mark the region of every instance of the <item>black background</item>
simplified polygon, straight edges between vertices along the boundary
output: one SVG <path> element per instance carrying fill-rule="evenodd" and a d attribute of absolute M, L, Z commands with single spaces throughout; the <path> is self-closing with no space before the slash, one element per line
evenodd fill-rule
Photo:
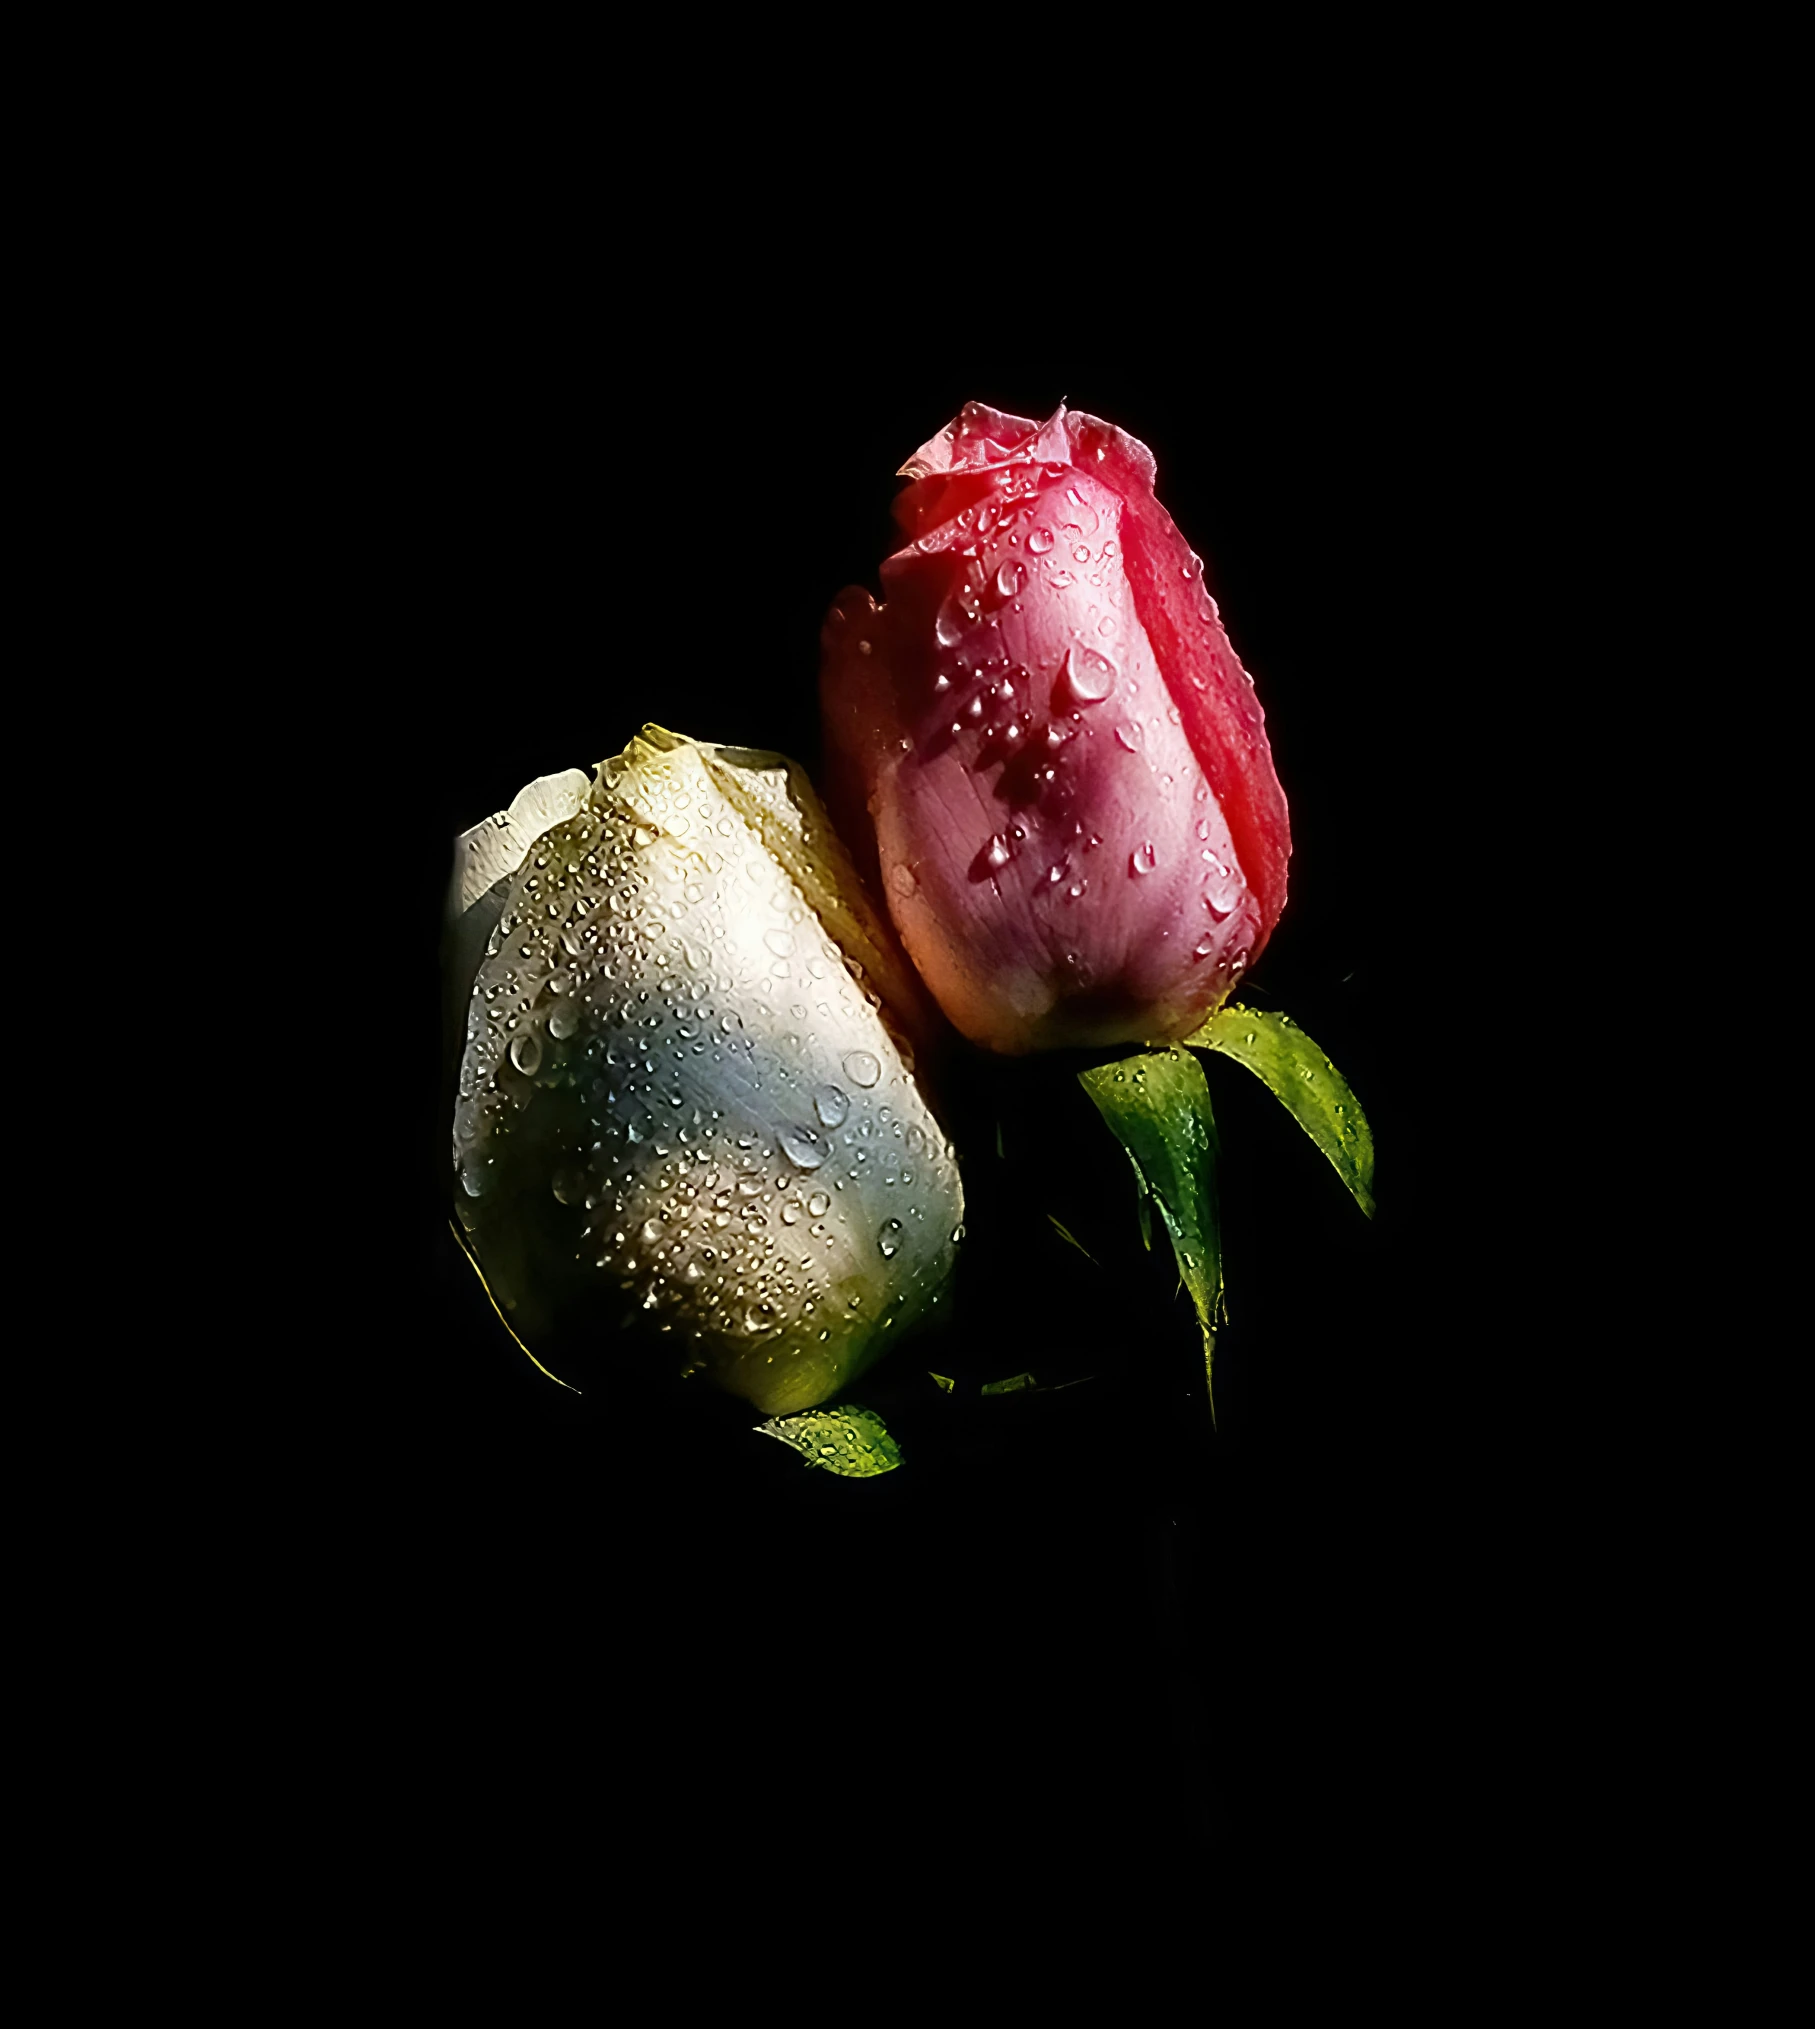
<path fill-rule="evenodd" d="M 325 1435 L 331 1518 L 304 1563 L 324 1634 L 315 1662 L 369 1792 L 421 1853 L 535 1852 L 547 1894 L 580 1893 L 561 1859 L 605 1835 L 660 1875 L 763 1868 L 782 1829 L 842 1852 L 928 1842 L 993 1881 L 1182 1883 L 1382 1866 L 1468 1844 L 1523 1765 L 1509 1488 L 1529 1437 L 1511 1378 L 1526 1341 L 1503 1135 L 1485 1157 L 1480 1077 L 1507 1016 L 1476 956 L 1503 925 L 1509 687 L 1544 654 L 1520 587 L 1554 546 L 1571 490 L 1502 262 L 1466 264 L 1439 233 L 1390 240 L 1354 219 L 1216 291 L 1191 316 L 1148 302 L 1110 313 L 916 290 L 835 249 L 701 273 L 620 251 L 577 272 L 565 249 L 478 204 L 468 219 L 388 244 L 334 337 L 350 451 L 318 554 L 349 599 L 317 690 L 325 720 L 358 729 L 351 818 L 401 870 L 377 920 L 348 900 L 386 978 L 381 1120 L 347 1130 L 371 1164 L 370 1225 L 334 1239 L 345 1328 L 297 1384 Z M 437 953 L 451 839 L 540 773 L 597 763 L 645 721 L 816 760 L 817 627 L 841 585 L 877 582 L 899 464 L 969 398 L 1040 417 L 1065 400 L 1142 437 L 1258 687 L 1294 824 L 1290 902 L 1250 990 L 1306 1027 L 1348 1075 L 1376 1130 L 1380 1215 L 1368 1225 L 1294 1125 L 1235 1067 L 1214 1062 L 1231 1323 L 1219 1343 L 1216 1431 L 1203 1415 L 1194 1326 L 1165 1266 L 1140 1260 L 1127 1193 L 1074 1213 L 1103 1270 L 1042 1243 L 1052 1181 L 1122 1164 L 1062 1065 L 1002 1074 L 1032 1199 L 1017 1206 L 987 1148 L 965 1146 L 971 1230 L 951 1337 L 899 1352 L 858 1396 L 886 1408 L 909 1462 L 869 1485 L 807 1472 L 733 1403 L 673 1419 L 614 1389 L 608 1360 L 563 1393 L 509 1344 L 448 1233 Z M 1049 1398 L 948 1404 L 914 1383 L 927 1364 L 985 1379 L 1055 1362 L 1099 1381 Z"/>

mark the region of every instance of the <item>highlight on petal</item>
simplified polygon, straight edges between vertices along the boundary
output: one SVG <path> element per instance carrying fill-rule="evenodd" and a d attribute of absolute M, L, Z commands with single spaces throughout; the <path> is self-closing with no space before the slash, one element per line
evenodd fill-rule
<path fill-rule="evenodd" d="M 464 1043 L 467 1004 L 472 983 L 502 911 L 510 885 L 536 841 L 586 804 L 591 778 L 576 768 L 538 778 L 519 791 L 508 807 L 466 831 L 456 840 L 443 946 L 446 1046 L 456 1058 Z"/>
<path fill-rule="evenodd" d="M 571 816 L 585 803 L 591 782 L 581 770 L 571 769 L 536 779 L 519 792 L 509 806 L 463 834 L 456 842 L 455 865 L 448 906 L 449 919 L 460 916 L 477 903 L 497 882 L 516 873 L 534 840 Z"/>
<path fill-rule="evenodd" d="M 956 1161 L 911 1072 L 904 1042 L 919 992 L 801 772 L 781 757 L 701 744 L 652 726 L 599 769 L 580 808 L 539 835 L 511 878 L 470 998 L 454 1125 L 458 1212 L 493 1293 L 527 1344 L 555 1330 L 612 1326 L 628 1312 L 675 1340 L 675 1364 L 703 1370 L 771 1416 L 823 1403 L 941 1302 L 964 1209 Z"/>

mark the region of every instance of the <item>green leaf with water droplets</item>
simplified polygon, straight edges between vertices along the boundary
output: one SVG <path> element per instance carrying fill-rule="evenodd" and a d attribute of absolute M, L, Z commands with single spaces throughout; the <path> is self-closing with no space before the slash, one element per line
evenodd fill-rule
<path fill-rule="evenodd" d="M 775 1438 L 796 1449 L 807 1463 L 843 1477 L 866 1478 L 888 1472 L 901 1465 L 901 1451 L 876 1412 L 854 1405 L 817 1409 L 773 1419 L 755 1427 L 759 1433 Z"/>
<path fill-rule="evenodd" d="M 1143 1187 L 1159 1204 L 1185 1286 L 1190 1293 L 1203 1331 L 1207 1368 L 1214 1351 L 1214 1333 L 1224 1321 L 1223 1278 L 1216 1188 L 1217 1132 L 1201 1064 L 1185 1049 L 1173 1047 L 1141 1054 L 1080 1074 L 1080 1082 L 1128 1153 Z"/>
<path fill-rule="evenodd" d="M 1243 1064 L 1273 1092 L 1333 1165 L 1366 1216 L 1374 1215 L 1374 1146 L 1368 1122 L 1351 1089 L 1323 1051 L 1286 1016 L 1239 1005 L 1223 1008 L 1186 1041 L 1190 1047 L 1217 1051 Z"/>

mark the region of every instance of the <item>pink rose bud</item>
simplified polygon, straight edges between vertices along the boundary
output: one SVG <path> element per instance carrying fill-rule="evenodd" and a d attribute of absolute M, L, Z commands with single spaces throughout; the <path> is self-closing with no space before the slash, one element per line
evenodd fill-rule
<path fill-rule="evenodd" d="M 882 887 L 905 947 L 952 1023 L 973 1041 L 1002 1052 L 1183 1038 L 1216 1009 L 1261 950 L 1284 905 L 1290 827 L 1256 697 L 1203 582 L 1203 566 L 1153 495 L 1154 458 L 1144 445 L 1104 421 L 1062 409 L 1044 426 L 972 403 L 901 469 L 913 481 L 894 505 L 907 544 L 882 564 L 883 606 L 859 587 L 840 594 L 822 632 L 822 701 L 832 796 L 854 841 L 867 803 Z"/>

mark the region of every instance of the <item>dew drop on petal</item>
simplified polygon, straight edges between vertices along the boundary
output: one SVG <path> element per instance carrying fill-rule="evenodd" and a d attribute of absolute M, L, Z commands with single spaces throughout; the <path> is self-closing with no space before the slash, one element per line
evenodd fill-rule
<path fill-rule="evenodd" d="M 848 1095 L 837 1085 L 826 1084 L 816 1088 L 813 1095 L 814 1107 L 820 1121 L 827 1128 L 835 1128 L 842 1124 L 848 1115 L 850 1106 Z"/>
<path fill-rule="evenodd" d="M 789 1126 L 782 1129 L 778 1137 L 783 1153 L 794 1166 L 804 1171 L 810 1171 L 819 1167 L 825 1162 L 828 1152 L 823 1138 L 812 1130 Z"/>
<path fill-rule="evenodd" d="M 856 1050 L 846 1054 L 842 1061 L 845 1074 L 858 1086 L 867 1089 L 875 1086 L 881 1075 L 880 1061 L 868 1051 Z"/>
<path fill-rule="evenodd" d="M 548 1023 L 549 1034 L 557 1040 L 566 1040 L 575 1033 L 579 1025 L 579 1009 L 571 1002 L 565 1002 L 551 1012 Z"/>
<path fill-rule="evenodd" d="M 898 1219 L 891 1219 L 885 1222 L 878 1235 L 878 1250 L 884 1258 L 892 1258 L 899 1251 L 902 1222 Z"/>
<path fill-rule="evenodd" d="M 1089 704 L 1100 702 L 1110 694 L 1116 677 L 1115 664 L 1095 650 L 1080 650 L 1074 647 L 1068 651 L 1061 675 L 1061 686 L 1071 702 Z"/>
<path fill-rule="evenodd" d="M 1145 842 L 1131 854 L 1130 865 L 1131 874 L 1137 876 L 1153 871 L 1157 861 L 1155 849 L 1151 842 Z"/>
<path fill-rule="evenodd" d="M 542 1061 L 542 1047 L 539 1039 L 534 1033 L 526 1032 L 515 1037 L 510 1044 L 509 1055 L 513 1066 L 524 1075 L 533 1077 L 539 1069 Z"/>
<path fill-rule="evenodd" d="M 1044 555 L 1053 548 L 1054 538 L 1049 528 L 1038 528 L 1028 538 L 1028 550 L 1035 555 Z"/>
<path fill-rule="evenodd" d="M 830 1197 L 823 1191 L 814 1191 L 808 1199 L 807 1208 L 810 1215 L 815 1218 L 822 1218 L 830 1207 Z"/>
<path fill-rule="evenodd" d="M 1123 748 L 1130 752 L 1139 752 L 1144 748 L 1145 736 L 1139 722 L 1129 721 L 1118 725 L 1115 730 L 1116 739 Z"/>

